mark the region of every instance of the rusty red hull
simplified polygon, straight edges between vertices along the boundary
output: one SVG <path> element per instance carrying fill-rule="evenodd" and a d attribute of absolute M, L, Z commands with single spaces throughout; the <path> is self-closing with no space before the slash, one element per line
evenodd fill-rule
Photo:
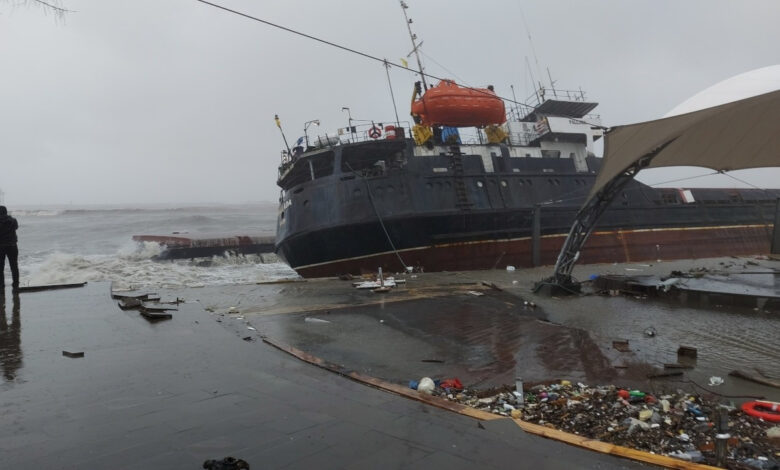
<path fill-rule="evenodd" d="M 773 225 L 758 224 L 752 225 L 701 227 L 686 227 L 638 230 L 595 231 L 588 240 L 580 258 L 581 263 L 602 263 L 701 258 L 731 255 L 751 255 L 768 253 Z M 479 241 L 442 244 L 403 250 L 398 253 L 388 252 L 357 258 L 338 260 L 322 264 L 296 267 L 296 271 L 304 277 L 324 277 L 365 271 L 367 266 L 381 267 L 387 272 L 399 272 L 403 270 L 402 260 L 405 265 L 431 271 L 480 270 L 502 268 L 508 265 L 519 267 L 533 267 L 532 240 L 528 237 L 516 239 Z M 543 236 L 540 241 L 540 256 L 542 265 L 551 265 L 555 263 L 566 234 Z"/>

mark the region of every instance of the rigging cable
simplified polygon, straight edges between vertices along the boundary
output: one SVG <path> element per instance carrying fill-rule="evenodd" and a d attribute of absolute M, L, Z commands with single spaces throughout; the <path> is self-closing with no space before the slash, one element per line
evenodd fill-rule
<path fill-rule="evenodd" d="M 410 68 L 400 64 L 384 59 L 323 39 L 259 18 L 206 0 L 194 0 L 196 1 L 233 14 L 294 34 L 346 51 L 383 64 L 387 64 L 417 74 L 421 74 L 429 78 L 442 81 L 447 79 Z M 495 96 L 503 101 L 526 107 L 530 109 L 530 105 L 523 103 L 491 93 L 491 96 Z M 481 93 L 489 94 L 478 88 L 467 86 L 462 87 Z"/>
<path fill-rule="evenodd" d="M 539 205 L 549 205 L 557 203 L 573 201 L 580 199 L 581 195 L 579 193 L 590 190 L 589 186 L 588 188 L 581 188 L 562 194 L 560 198 L 554 200 L 550 199 L 539 203 Z M 715 172 L 689 177 L 674 179 L 651 184 L 648 184 L 649 187 L 655 187 L 659 185 L 682 181 L 694 179 L 718 174 L 721 172 L 715 171 Z M 625 190 L 625 192 L 629 192 L 639 190 L 641 190 L 641 186 L 640 188 L 630 188 Z M 578 195 L 580 197 L 568 197 L 568 196 Z"/>
<path fill-rule="evenodd" d="M 734 176 L 725 171 L 718 172 L 721 173 L 737 181 L 752 187 L 766 194 L 769 194 L 775 197 L 779 196 L 778 195 L 764 188 L 761 188 L 741 179 Z M 757 206 L 761 223 L 764 227 L 766 233 L 770 240 L 772 240 L 773 235 L 769 228 L 762 205 L 758 204 Z"/>
<path fill-rule="evenodd" d="M 384 232 L 387 240 L 394 253 L 405 270 L 408 270 L 408 267 L 400 255 L 392 240 L 380 214 L 374 202 L 370 186 L 366 176 L 353 170 L 347 161 L 345 164 L 352 173 L 360 177 L 364 181 L 367 191 L 368 198 Z"/>

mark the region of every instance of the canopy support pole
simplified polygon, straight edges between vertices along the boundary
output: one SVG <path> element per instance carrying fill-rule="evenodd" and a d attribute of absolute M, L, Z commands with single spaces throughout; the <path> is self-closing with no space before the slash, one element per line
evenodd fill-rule
<path fill-rule="evenodd" d="M 580 289 L 580 283 L 573 279 L 571 274 L 575 264 L 579 258 L 580 252 L 604 211 L 608 208 L 611 203 L 627 184 L 632 181 L 638 172 L 649 165 L 650 161 L 668 145 L 674 140 L 666 143 L 637 160 L 629 167 L 611 180 L 591 198 L 586 203 L 579 211 L 558 256 L 553 275 L 536 283 L 533 291 L 537 292 L 544 287 L 549 294 L 578 293 Z"/>

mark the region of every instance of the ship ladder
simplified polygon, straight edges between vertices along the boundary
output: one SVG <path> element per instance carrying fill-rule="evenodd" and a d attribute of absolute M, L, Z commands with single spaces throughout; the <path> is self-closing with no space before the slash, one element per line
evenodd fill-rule
<path fill-rule="evenodd" d="M 455 177 L 454 180 L 454 185 L 456 196 L 456 206 L 462 210 L 469 210 L 472 205 L 473 204 L 469 201 L 463 177 L 464 173 L 463 168 L 463 162 L 461 157 L 461 153 L 456 151 L 452 155 L 453 168 Z"/>

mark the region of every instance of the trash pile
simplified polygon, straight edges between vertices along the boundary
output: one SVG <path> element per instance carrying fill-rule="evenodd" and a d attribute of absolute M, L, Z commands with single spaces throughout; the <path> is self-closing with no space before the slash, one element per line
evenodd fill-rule
<path fill-rule="evenodd" d="M 638 390 L 622 389 L 611 385 L 591 387 L 581 383 L 573 384 L 566 380 L 550 385 L 538 385 L 519 393 L 513 385 L 481 391 L 466 389 L 455 379 L 439 382 L 424 378 L 419 383 L 412 381 L 410 387 L 420 386 L 421 391 L 478 409 L 614 444 L 694 462 L 717 465 L 716 441 L 725 442 L 725 468 L 767 470 L 780 468 L 780 423 L 772 423 L 747 415 L 732 405 L 725 405 L 681 390 L 658 396 Z M 718 423 L 721 408 L 724 417 L 722 425 L 728 424 L 728 429 L 720 430 Z"/>

